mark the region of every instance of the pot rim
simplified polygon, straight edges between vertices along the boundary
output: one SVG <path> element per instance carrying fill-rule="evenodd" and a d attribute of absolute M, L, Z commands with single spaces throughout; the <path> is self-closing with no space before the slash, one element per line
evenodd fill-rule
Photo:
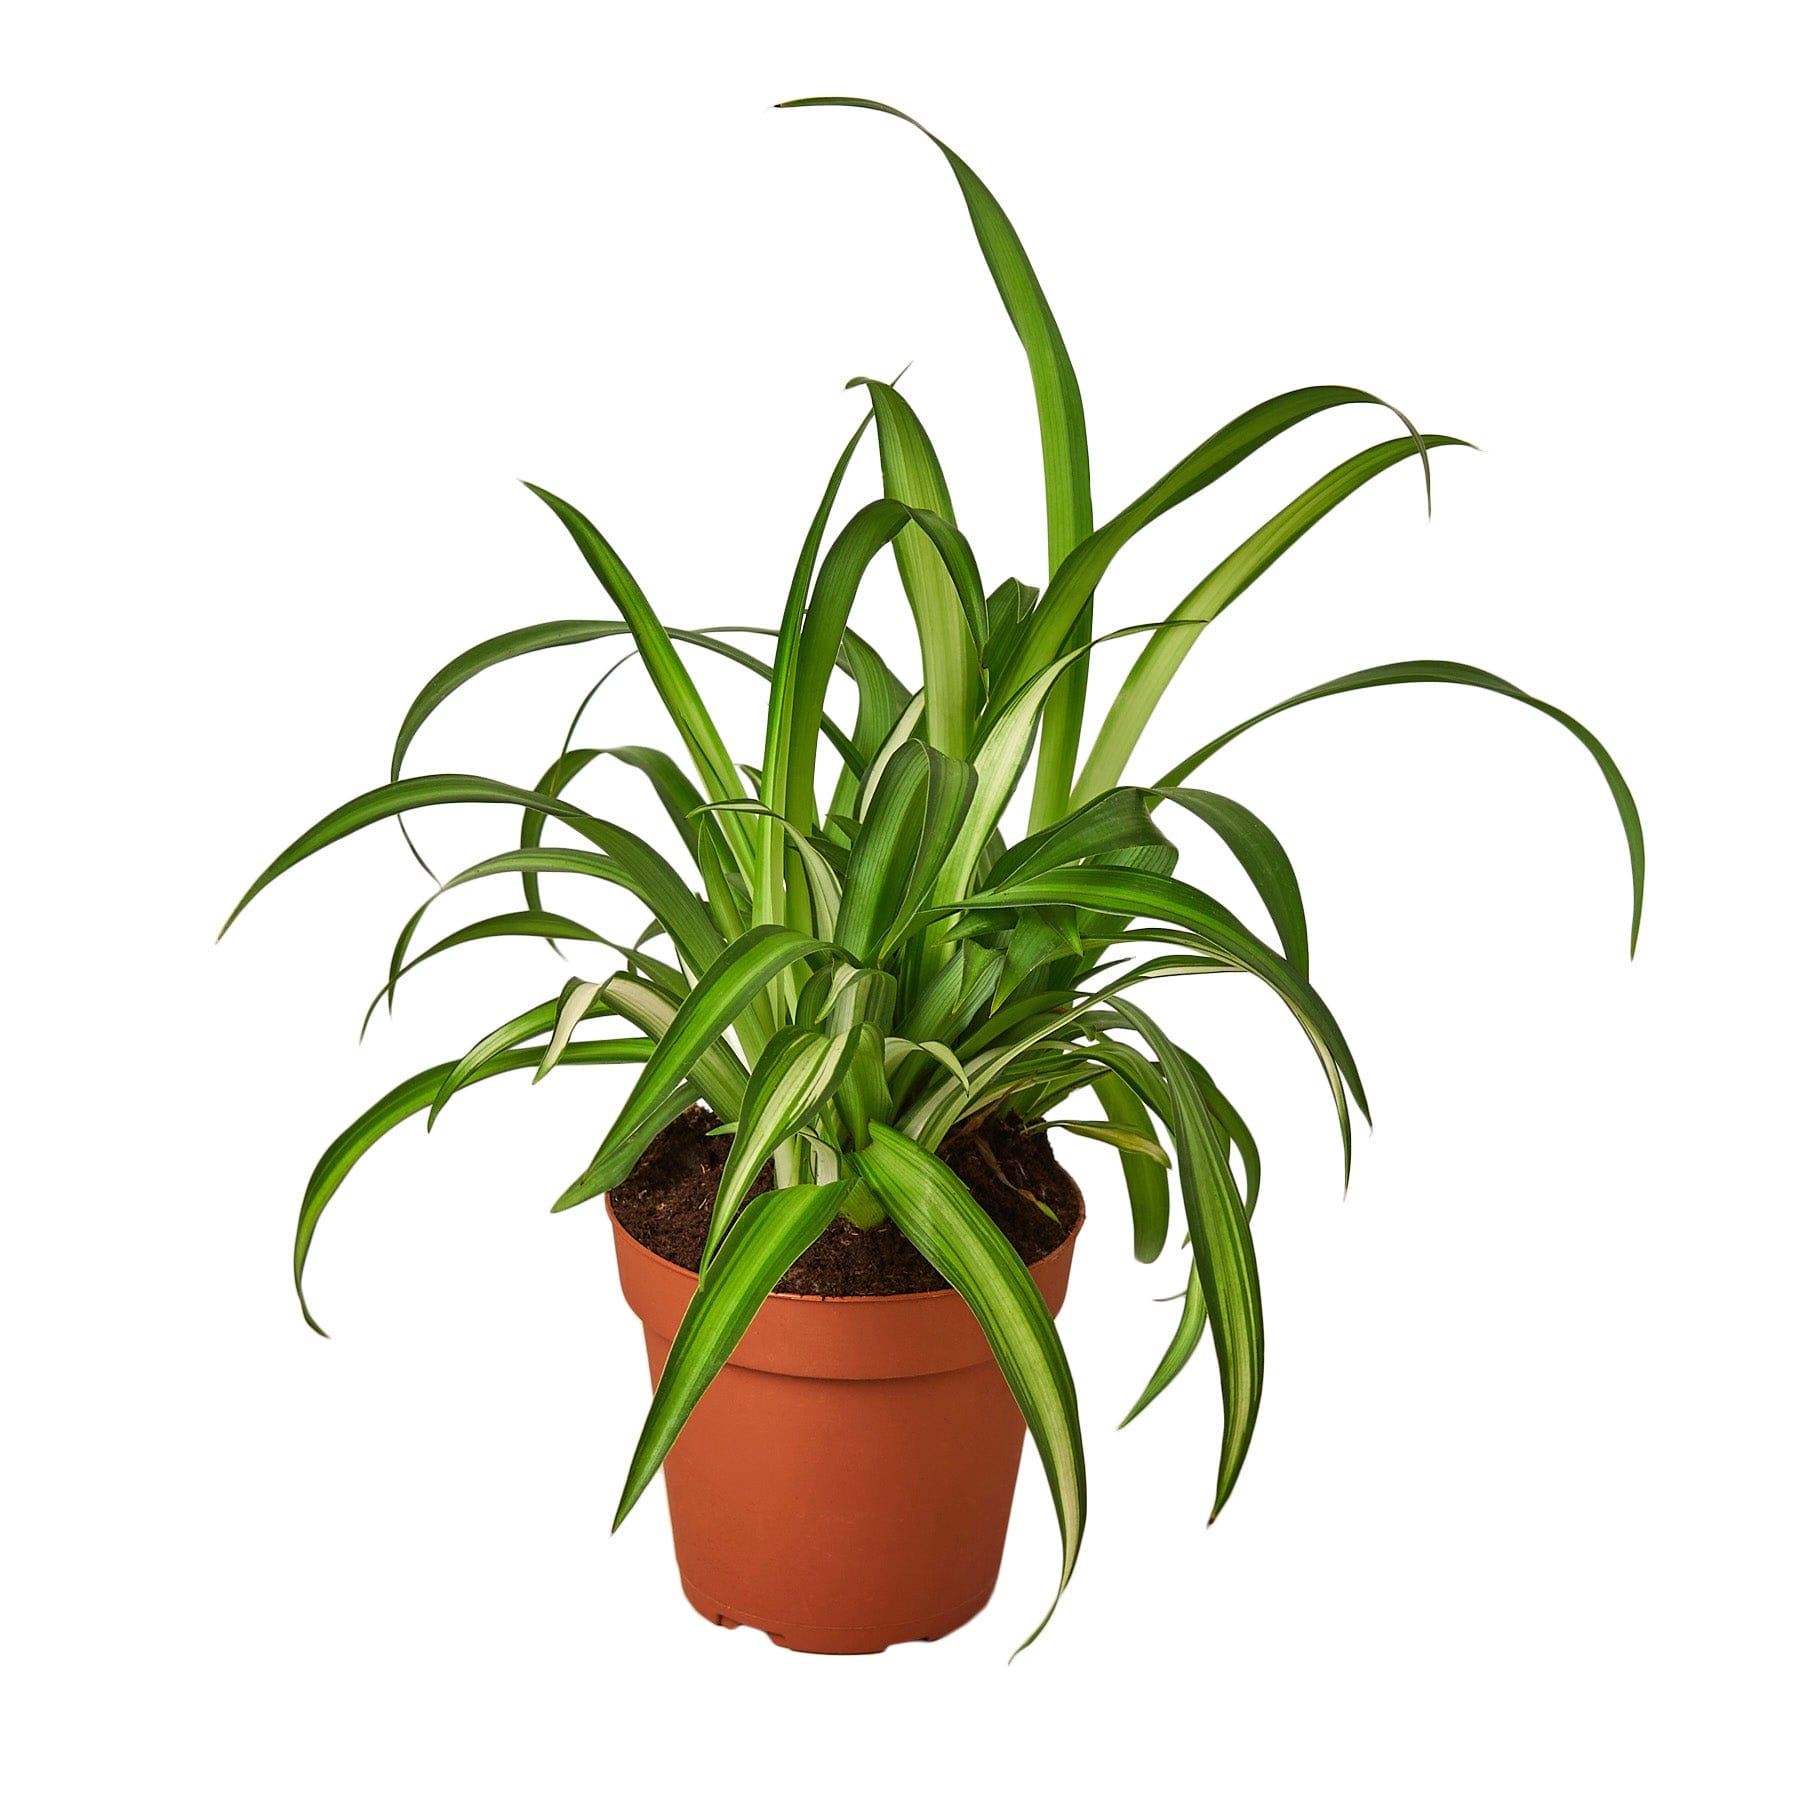
<path fill-rule="evenodd" d="M 946 1283 L 944 1287 L 881 1295 L 825 1295 L 770 1292 L 763 1303 L 796 1302 L 805 1305 L 825 1304 L 859 1306 L 879 1306 L 940 1299 L 957 1295 L 957 1290 Z M 604 1197 L 605 1212 L 615 1231 L 629 1242 L 637 1253 L 688 1282 L 698 1281 L 697 1272 L 660 1255 L 638 1240 L 619 1219 L 612 1207 L 610 1193 Z M 1077 1186 L 1078 1210 L 1074 1224 L 1066 1236 L 1056 1247 L 1025 1267 L 1028 1271 L 1041 1269 L 1057 1258 L 1069 1254 L 1086 1220 L 1085 1196 Z"/>

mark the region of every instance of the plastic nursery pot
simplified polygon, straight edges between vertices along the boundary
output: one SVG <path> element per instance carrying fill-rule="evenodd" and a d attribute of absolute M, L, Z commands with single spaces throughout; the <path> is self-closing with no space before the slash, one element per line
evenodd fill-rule
<path fill-rule="evenodd" d="M 981 1611 L 997 1580 L 1023 1443 L 1024 1423 L 973 1314 L 954 1290 L 876 1297 L 771 1296 L 693 1412 L 663 1465 L 676 1556 L 686 1597 L 705 1618 L 729 1628 L 750 1624 L 790 1650 L 869 1654 L 903 1641 L 940 1638 Z M 643 1325 L 653 1383 L 659 1379 L 675 1332 L 697 1283 L 693 1273 L 650 1252 L 621 1227 L 609 1204 L 623 1292 Z M 1068 1239 L 1029 1269 L 1053 1316 L 1063 1304 L 1081 1215 Z"/>

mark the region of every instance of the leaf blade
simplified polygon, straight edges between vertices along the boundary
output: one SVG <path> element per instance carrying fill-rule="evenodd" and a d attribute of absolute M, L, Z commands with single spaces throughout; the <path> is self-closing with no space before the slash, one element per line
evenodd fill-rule
<path fill-rule="evenodd" d="M 304 1290 L 305 1268 L 320 1219 L 351 1170 L 372 1145 L 411 1115 L 426 1109 L 458 1065 L 444 1062 L 402 1082 L 363 1113 L 327 1149 L 315 1167 L 303 1197 L 293 1253 L 295 1287 L 305 1321 L 320 1336 L 326 1335 L 311 1311 Z M 563 1060 L 588 1066 L 644 1062 L 652 1049 L 645 1039 L 626 1038 L 570 1044 Z M 535 1067 L 540 1058 L 534 1049 L 513 1049 L 500 1054 L 465 1079 L 468 1085 L 500 1074 Z"/>
<path fill-rule="evenodd" d="M 1086 1510 L 1086 1473 L 1074 1384 L 1055 1325 L 1041 1293 L 1015 1250 L 946 1164 L 897 1131 L 878 1123 L 870 1125 L 870 1145 L 850 1157 L 903 1233 L 968 1302 L 991 1345 L 1043 1462 L 1062 1539 L 1062 1562 L 1057 1597 L 1065 1590 L 1078 1557 Z M 1056 1602 L 1021 1647 L 1035 1640 L 1055 1610 Z"/>
<path fill-rule="evenodd" d="M 806 1185 L 774 1190 L 750 1201 L 715 1261 L 710 1281 L 696 1291 L 678 1327 L 628 1470 L 612 1527 L 615 1532 L 639 1500 L 697 1404 L 786 1270 L 824 1232 L 855 1184 L 847 1180 L 824 1185 Z"/>
<path fill-rule="evenodd" d="M 777 925 L 760 925 L 730 943 L 699 977 L 673 1016 L 597 1155 L 604 1159 L 668 1097 L 706 1051 L 735 1023 L 739 1014 L 776 976 L 799 960 L 827 948 L 822 942 Z"/>
<path fill-rule="evenodd" d="M 1199 1284 L 1212 1325 L 1225 1415 L 1212 1519 L 1216 1519 L 1231 1494 L 1247 1454 L 1260 1406 L 1263 1382 L 1264 1348 L 1260 1284 L 1247 1216 L 1206 1104 L 1205 1094 L 1186 1058 L 1151 1016 L 1131 1002 L 1119 998 L 1113 1003 L 1152 1048 L 1171 1097 L 1178 1170 Z"/>
<path fill-rule="evenodd" d="M 1630 950 L 1635 955 L 1641 923 L 1644 891 L 1645 859 L 1642 823 L 1635 799 L 1615 761 L 1593 733 L 1567 713 L 1495 675 L 1470 665 L 1438 660 L 1414 660 L 1363 669 L 1310 688 L 1259 713 L 1224 732 L 1170 770 L 1155 786 L 1159 788 L 1178 786 L 1216 752 L 1259 723 L 1312 700 L 1388 685 L 1433 684 L 1461 685 L 1488 690 L 1527 705 L 1562 724 L 1586 748 L 1603 774 L 1626 835 L 1632 877 L 1633 897 Z"/>

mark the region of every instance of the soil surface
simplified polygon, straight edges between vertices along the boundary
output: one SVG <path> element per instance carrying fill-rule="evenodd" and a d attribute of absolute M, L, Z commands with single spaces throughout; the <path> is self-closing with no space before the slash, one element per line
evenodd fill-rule
<path fill-rule="evenodd" d="M 1057 1164 L 1043 1131 L 1027 1132 L 1014 1122 L 990 1118 L 976 1128 L 955 1130 L 939 1152 L 1027 1263 L 1043 1258 L 1065 1241 L 1080 1218 L 1081 1198 L 1073 1179 Z M 706 1135 L 718 1121 L 698 1105 L 677 1118 L 654 1139 L 634 1170 L 608 1197 L 614 1214 L 628 1234 L 658 1256 L 696 1271 L 731 1138 Z M 839 1217 L 776 1285 L 776 1293 L 834 1296 L 890 1295 L 943 1289 L 948 1285 L 890 1221 L 866 1232 Z M 771 1185 L 771 1170 L 766 1166 L 751 1192 L 761 1193 Z"/>

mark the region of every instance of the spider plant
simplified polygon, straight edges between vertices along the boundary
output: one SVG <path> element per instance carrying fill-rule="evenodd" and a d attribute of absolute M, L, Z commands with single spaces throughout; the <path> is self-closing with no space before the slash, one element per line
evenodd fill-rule
<path fill-rule="evenodd" d="M 767 661 L 719 630 L 673 628 L 590 519 L 553 493 L 532 488 L 569 534 L 618 616 L 555 621 L 495 636 L 442 667 L 411 703 L 393 747 L 388 781 L 332 811 L 273 860 L 238 905 L 320 849 L 378 821 L 441 805 L 487 805 L 523 819 L 515 841 L 443 882 L 399 931 L 383 996 L 428 958 L 484 938 L 524 936 L 616 950 L 617 972 L 575 980 L 380 1099 L 327 1149 L 305 1189 L 293 1255 L 297 1289 L 321 1216 L 358 1159 L 395 1125 L 494 1075 L 578 1064 L 641 1064 L 625 1104 L 553 1210 L 580 1206 L 627 1175 L 653 1136 L 697 1100 L 731 1133 L 697 1287 L 632 1458 L 616 1518 L 637 1502 L 697 1401 L 785 1270 L 840 1215 L 865 1229 L 890 1219 L 971 1306 L 1039 1449 L 1062 1534 L 1059 1596 L 1076 1563 L 1086 1502 L 1075 1386 L 1055 1327 L 1018 1254 L 935 1151 L 957 1125 L 995 1113 L 1060 1124 L 1117 1149 L 1139 1259 L 1156 1259 L 1170 1234 L 1172 1172 L 1185 1228 L 1186 1296 L 1173 1338 L 1129 1416 L 1155 1400 L 1210 1332 L 1224 1410 L 1212 1515 L 1226 1503 L 1245 1461 L 1262 1398 L 1265 1338 L 1252 1233 L 1261 1159 L 1249 1127 L 1209 1073 L 1148 1008 L 1153 984 L 1204 972 L 1244 974 L 1272 990 L 1317 1054 L 1350 1166 L 1352 1107 L 1369 1114 L 1362 1079 L 1339 1023 L 1311 981 L 1305 912 L 1290 858 L 1259 816 L 1193 778 L 1238 735 L 1290 709 L 1361 689 L 1421 681 L 1485 689 L 1546 713 L 1587 748 L 1611 790 L 1630 848 L 1634 950 L 1644 885 L 1642 829 L 1629 788 L 1605 748 L 1574 718 L 1490 673 L 1446 660 L 1383 664 L 1309 688 L 1215 734 L 1154 781 L 1122 779 L 1148 719 L 1205 629 L 1314 524 L 1386 469 L 1428 460 L 1461 440 L 1427 433 L 1353 386 L 1304 386 L 1242 412 L 1096 526 L 1080 389 L 1062 337 L 1018 235 L 975 171 L 938 139 L 1031 374 L 1041 436 L 1047 539 L 1040 583 L 983 577 L 925 425 L 891 383 L 860 381 L 867 414 L 835 463 L 801 548 Z M 1206 572 L 1161 620 L 1107 633 L 1141 636 L 1136 658 L 1080 757 L 1097 591 L 1114 557 L 1138 534 L 1292 427 L 1347 405 L 1388 411 L 1399 429 L 1332 468 Z M 402 774 L 410 744 L 435 709 L 471 679 L 513 657 L 618 638 L 655 685 L 680 747 L 584 748 L 573 727 L 534 788 L 466 774 Z M 767 732 L 752 771 L 725 742 L 690 671 L 698 656 L 726 658 L 768 683 Z M 570 796 L 603 758 L 647 782 L 684 846 L 685 872 L 633 832 Z M 850 625 L 864 571 L 891 549 L 917 631 L 918 668 L 897 672 Z M 1164 825 L 1193 820 L 1240 862 L 1268 918 L 1262 931 L 1175 874 L 1178 847 Z M 545 875 L 582 877 L 627 890 L 649 914 L 642 936 L 624 947 L 540 899 Z M 415 949 L 436 894 L 499 877 L 517 878 L 523 903 Z M 831 532 L 840 486 L 872 424 L 883 490 Z M 1029 818 L 1016 842 L 1000 835 L 1009 803 L 1029 784 Z M 826 710 L 836 671 L 856 694 L 847 723 Z M 788 103 L 864 107 L 905 119 L 877 102 L 833 98 Z M 748 1196 L 771 1162 L 773 1189 Z"/>

